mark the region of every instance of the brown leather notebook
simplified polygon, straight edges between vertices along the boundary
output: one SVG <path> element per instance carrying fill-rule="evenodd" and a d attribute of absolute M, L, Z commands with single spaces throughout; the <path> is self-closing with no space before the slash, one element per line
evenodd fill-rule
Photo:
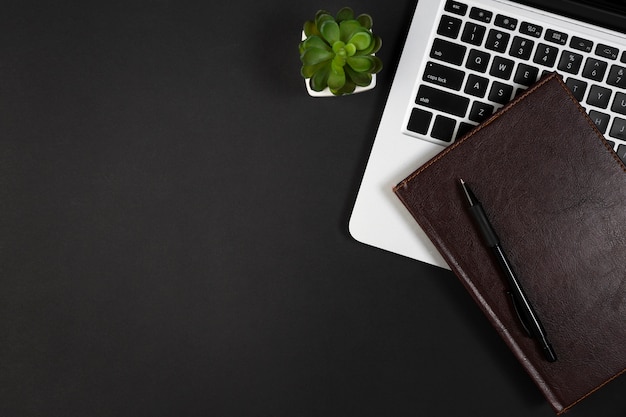
<path fill-rule="evenodd" d="M 557 75 L 553 74 L 544 78 L 459 141 L 447 148 L 395 187 L 395 192 L 415 218 L 553 407 L 560 414 L 626 370 L 626 168 Z M 547 361 L 536 341 L 524 332 L 507 292 L 509 287 L 492 252 L 486 245 L 468 209 L 468 202 L 459 184 L 461 178 L 469 185 L 481 203 L 519 280 L 544 327 L 558 358 L 556 362 Z"/>

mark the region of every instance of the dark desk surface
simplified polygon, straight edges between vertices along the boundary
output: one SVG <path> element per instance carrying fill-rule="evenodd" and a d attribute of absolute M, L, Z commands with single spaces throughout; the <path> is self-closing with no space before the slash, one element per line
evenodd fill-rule
<path fill-rule="evenodd" d="M 223 2 L 146 0 L 33 6 L 21 1 L 3 5 L 0 24 L 0 416 L 300 416 L 553 416 L 549 406 L 451 273 L 356 243 L 347 233 L 347 222 L 416 0 L 351 2 L 356 12 L 370 12 L 385 45 L 379 55 L 386 65 L 375 91 L 356 96 L 330 99 L 309 99 L 299 76 L 298 42 L 301 23 L 322 6 L 336 12 L 345 3 L 227 1 Z M 575 408 L 570 416 L 624 416 L 626 412 L 626 378 L 620 378 Z"/>

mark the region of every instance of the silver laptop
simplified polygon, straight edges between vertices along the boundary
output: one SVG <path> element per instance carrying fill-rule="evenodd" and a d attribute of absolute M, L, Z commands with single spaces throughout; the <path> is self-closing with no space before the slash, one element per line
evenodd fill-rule
<path fill-rule="evenodd" d="M 626 5 L 620 1 L 543 1 L 552 11 L 515 1 L 497 0 L 419 0 L 413 18 L 349 223 L 350 234 L 360 242 L 448 269 L 443 259 L 392 191 L 392 187 L 425 162 L 489 116 L 547 72 L 557 71 L 622 159 L 626 161 L 626 36 L 614 29 L 625 22 L 622 18 Z M 587 17 L 585 21 L 576 19 L 574 13 Z"/>

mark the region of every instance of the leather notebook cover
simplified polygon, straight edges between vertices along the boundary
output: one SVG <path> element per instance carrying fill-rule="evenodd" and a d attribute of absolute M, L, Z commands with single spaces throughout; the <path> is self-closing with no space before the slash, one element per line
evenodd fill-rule
<path fill-rule="evenodd" d="M 527 90 L 465 137 L 450 146 L 395 187 L 395 192 L 442 254 L 447 262 L 548 400 L 557 413 L 563 412 L 626 370 L 626 167 L 613 152 L 601 134 L 557 75 L 552 73 Z M 544 357 L 536 341 L 525 334 L 513 309 L 506 282 L 490 249 L 486 247 L 470 213 L 459 183 L 461 178 L 470 186 L 480 201 L 528 297 L 542 323 L 558 357 L 556 362 L 550 363 Z"/>

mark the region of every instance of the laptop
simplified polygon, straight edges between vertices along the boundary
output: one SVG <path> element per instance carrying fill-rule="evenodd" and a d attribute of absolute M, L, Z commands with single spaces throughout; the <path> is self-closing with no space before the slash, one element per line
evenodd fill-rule
<path fill-rule="evenodd" d="M 626 2 L 617 1 L 555 0 L 419 0 L 412 21 L 349 222 L 350 233 L 357 241 L 430 264 L 448 268 L 441 256 L 393 192 L 391 188 L 428 160 L 488 117 L 547 72 L 558 72 L 620 157 L 626 161 L 626 35 L 618 30 L 626 31 Z"/>

